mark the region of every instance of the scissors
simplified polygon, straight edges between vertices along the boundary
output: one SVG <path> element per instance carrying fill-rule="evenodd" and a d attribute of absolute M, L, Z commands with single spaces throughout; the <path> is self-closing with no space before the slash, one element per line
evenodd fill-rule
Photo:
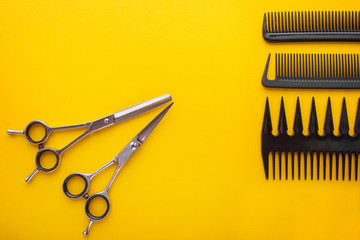
<path fill-rule="evenodd" d="M 152 132 L 158 124 L 168 111 L 173 104 L 171 103 L 160 113 L 139 133 L 128 143 L 122 151 L 118 154 L 109 162 L 99 169 L 94 172 L 89 174 L 79 173 L 75 173 L 71 174 L 64 180 L 63 185 L 63 190 L 66 196 L 70 198 L 79 198 L 83 197 L 87 199 L 85 203 L 85 213 L 89 220 L 89 223 L 86 229 L 83 233 L 86 237 L 88 234 L 91 226 L 94 221 L 99 221 L 103 219 L 108 215 L 110 208 L 110 201 L 108 196 L 108 192 L 114 180 L 122 167 L 126 162 L 136 151 L 144 142 Z M 118 165 L 113 175 L 105 189 L 101 192 L 95 193 L 90 196 L 89 197 L 87 193 L 89 189 L 90 183 L 93 177 L 103 170 L 115 163 Z M 91 213 L 89 209 L 90 203 L 96 198 L 102 198 L 105 200 L 107 207 L 104 213 L 100 216 L 96 216 Z M 84 188 L 82 192 L 78 194 L 73 194 L 69 192 L 67 185 L 70 179 L 75 177 L 79 177 L 83 180 L 85 184 Z"/>
<path fill-rule="evenodd" d="M 39 149 L 36 154 L 35 160 L 36 168 L 29 176 L 25 178 L 25 182 L 29 182 L 38 171 L 47 172 L 52 172 L 59 166 L 61 155 L 68 149 L 73 145 L 86 136 L 96 131 L 109 126 L 126 120 L 159 106 L 172 100 L 171 96 L 167 94 L 133 106 L 120 111 L 102 118 L 89 122 L 81 124 L 72 125 L 56 127 L 51 127 L 46 124 L 42 121 L 36 120 L 29 123 L 26 127 L 24 131 L 20 131 L 8 129 L 7 132 L 9 135 L 14 134 L 23 134 L 28 142 L 39 145 Z M 61 149 L 57 150 L 53 148 L 45 147 L 44 148 L 43 144 L 48 138 L 51 133 L 58 130 L 72 129 L 75 128 L 89 128 L 75 139 L 67 145 Z M 41 163 L 41 156 L 46 152 L 55 155 L 56 159 L 54 165 L 50 167 L 44 166 Z M 43 127 L 45 134 L 41 140 L 34 140 L 31 136 L 30 131 L 35 125 L 39 125 Z"/>

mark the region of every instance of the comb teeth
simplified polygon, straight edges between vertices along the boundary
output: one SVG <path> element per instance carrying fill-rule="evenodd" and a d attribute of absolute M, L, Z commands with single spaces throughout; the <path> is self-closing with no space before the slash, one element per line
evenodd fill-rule
<path fill-rule="evenodd" d="M 360 41 L 360 12 L 356 11 L 308 11 L 302 12 L 296 11 L 298 12 L 269 12 L 264 14 L 263 31 L 263 36 L 266 41 L 271 42 L 302 41 Z"/>
<path fill-rule="evenodd" d="M 296 54 L 282 53 L 280 54 L 275 54 L 275 80 L 270 80 L 267 78 L 268 68 L 270 60 L 270 55 L 269 55 L 262 80 L 262 82 L 265 87 L 292 88 L 360 88 L 360 79 L 359 54 Z"/>
<path fill-rule="evenodd" d="M 274 180 L 278 171 L 280 180 L 284 174 L 288 180 L 289 170 L 291 170 L 291 178 L 295 179 L 295 166 L 297 165 L 296 175 L 300 181 L 301 178 L 308 179 L 308 169 L 310 173 L 311 180 L 315 178 L 319 180 L 321 174 L 324 180 L 328 178 L 333 180 L 333 172 L 335 169 L 335 178 L 339 180 L 339 170 L 341 165 L 341 179 L 345 181 L 346 171 L 347 170 L 348 179 L 351 180 L 353 170 L 352 167 L 354 161 L 354 177 L 357 181 L 358 171 L 358 155 L 360 151 L 360 136 L 359 132 L 360 112 L 360 97 L 359 100 L 354 129 L 356 134 L 349 135 L 349 128 L 345 97 L 343 100 L 338 135 L 334 135 L 334 129 L 330 97 L 328 100 L 324 126 L 324 135 L 318 135 L 318 125 L 315 102 L 313 97 L 312 102 L 309 125 L 309 135 L 303 135 L 303 126 L 301 114 L 300 101 L 297 99 L 294 123 L 293 127 L 294 131 L 294 135 L 288 135 L 285 109 L 283 98 L 281 102 L 278 129 L 278 135 L 272 135 L 272 125 L 268 98 L 266 102 L 262 133 L 262 154 L 266 180 L 269 178 L 269 162 L 272 162 L 272 175 Z M 281 163 L 285 160 L 285 170 Z M 289 167 L 289 156 L 291 161 L 291 169 Z M 314 167 L 316 167 L 316 173 L 314 173 Z M 303 174 L 300 169 L 304 169 Z M 310 163 L 310 169 L 307 168 Z M 336 169 L 333 168 L 334 163 Z"/>

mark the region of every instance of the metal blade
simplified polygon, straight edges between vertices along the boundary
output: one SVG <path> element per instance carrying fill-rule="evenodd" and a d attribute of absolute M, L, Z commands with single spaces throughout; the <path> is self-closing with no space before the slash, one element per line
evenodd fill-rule
<path fill-rule="evenodd" d="M 148 124 L 138 135 L 137 138 L 142 145 L 147 138 L 152 132 L 165 115 L 171 107 L 174 104 L 172 103 L 171 103 Z"/>
<path fill-rule="evenodd" d="M 160 96 L 144 102 L 125 109 L 113 114 L 114 116 L 114 122 L 115 124 L 126 120 L 138 115 L 155 108 L 163 104 L 171 101 L 172 99 L 170 94 L 165 94 L 167 95 Z"/>
<path fill-rule="evenodd" d="M 137 150 L 143 143 L 155 128 L 168 111 L 173 104 L 172 102 L 170 105 L 169 105 L 151 121 L 141 132 L 130 141 L 127 145 L 115 158 L 119 163 L 118 167 L 121 168 L 126 162 Z"/>

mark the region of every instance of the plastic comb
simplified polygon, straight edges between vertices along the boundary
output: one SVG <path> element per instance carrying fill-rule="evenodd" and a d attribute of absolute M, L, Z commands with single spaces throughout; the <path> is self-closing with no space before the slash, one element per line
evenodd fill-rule
<path fill-rule="evenodd" d="M 311 41 L 360 41 L 360 12 L 356 11 L 308 11 L 302 12 L 297 11 L 297 12 L 270 12 L 264 14 L 263 29 L 263 36 L 266 41 L 271 42 L 288 42 Z"/>
<path fill-rule="evenodd" d="M 295 161 L 297 161 L 298 179 L 302 176 L 307 180 L 307 174 L 308 164 L 310 164 L 310 170 L 311 180 L 314 176 L 314 165 L 316 164 L 317 173 L 316 174 L 319 181 L 320 169 L 323 169 L 323 178 L 326 179 L 327 168 L 329 171 L 329 179 L 332 180 L 333 165 L 335 161 L 336 181 L 339 177 L 339 162 L 341 159 L 342 175 L 342 180 L 345 180 L 345 169 L 348 169 L 349 180 L 351 180 L 352 159 L 354 159 L 355 177 L 357 181 L 358 163 L 358 154 L 360 151 L 360 97 L 358 104 L 354 129 L 354 135 L 349 135 L 349 128 L 345 97 L 343 100 L 339 129 L 339 134 L 335 136 L 334 130 L 330 98 L 328 100 L 323 135 L 318 135 L 318 124 L 314 97 L 312 100 L 308 135 L 303 135 L 303 126 L 299 99 L 298 97 L 297 101 L 293 128 L 294 132 L 291 136 L 287 134 L 287 124 L 283 98 L 281 102 L 277 136 L 272 134 L 272 126 L 268 99 L 267 98 L 264 117 L 261 138 L 261 149 L 266 179 L 269 179 L 269 161 L 272 160 L 273 179 L 275 179 L 276 166 L 279 166 L 279 179 L 281 179 L 282 161 L 282 156 L 284 156 L 285 164 L 285 179 L 288 179 L 289 158 L 291 162 L 291 171 L 292 179 L 294 179 L 294 171 Z M 305 171 L 301 173 L 302 166 Z M 319 163 L 322 158 L 322 164 Z M 279 162 L 276 164 L 275 159 Z"/>
<path fill-rule="evenodd" d="M 280 54 L 275 54 L 275 79 L 270 81 L 267 77 L 270 60 L 270 53 L 265 68 L 262 80 L 262 84 L 266 87 L 281 88 L 305 88 L 348 89 L 356 89 L 360 88 L 359 58 L 359 54 L 297 54 L 282 53 Z"/>

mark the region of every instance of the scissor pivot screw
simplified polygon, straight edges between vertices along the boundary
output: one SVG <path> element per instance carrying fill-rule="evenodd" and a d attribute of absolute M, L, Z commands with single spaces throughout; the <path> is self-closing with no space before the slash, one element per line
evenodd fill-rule
<path fill-rule="evenodd" d="M 108 117 L 107 119 L 106 117 L 104 120 L 105 123 L 108 123 L 109 121 Z"/>
<path fill-rule="evenodd" d="M 131 150 L 136 150 L 138 147 L 138 143 L 134 142 L 131 142 L 130 145 Z"/>

